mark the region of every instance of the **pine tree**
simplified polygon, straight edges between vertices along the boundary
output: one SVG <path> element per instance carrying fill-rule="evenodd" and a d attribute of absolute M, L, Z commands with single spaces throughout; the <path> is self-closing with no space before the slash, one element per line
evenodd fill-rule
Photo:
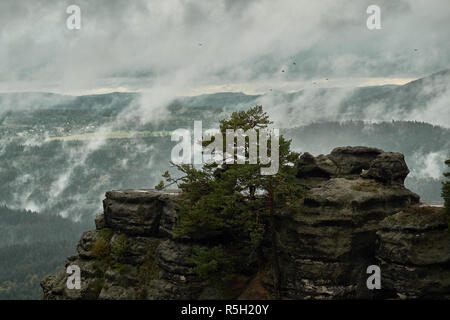
<path fill-rule="evenodd" d="M 305 191 L 299 184 L 295 176 L 295 164 L 300 154 L 290 151 L 290 140 L 285 139 L 280 134 L 279 141 L 279 171 L 274 175 L 262 175 L 260 170 L 262 165 L 258 159 L 258 164 L 205 164 L 199 169 L 189 165 L 174 165 L 183 175 L 176 180 L 167 171 L 163 176 L 169 184 L 176 183 L 183 192 L 179 217 L 175 232 L 176 237 L 188 236 L 194 239 L 214 238 L 220 242 L 248 241 L 257 251 L 265 237 L 270 239 L 272 255 L 268 259 L 272 265 L 276 298 L 279 298 L 280 270 L 278 259 L 278 250 L 275 226 L 276 215 L 287 213 L 299 204 Z M 224 136 L 227 129 L 240 130 L 254 129 L 259 134 L 261 129 L 267 129 L 271 122 L 260 105 L 245 111 L 234 112 L 229 119 L 220 121 L 220 131 Z M 246 145 L 245 156 L 250 153 Z M 163 184 L 159 183 L 158 188 L 164 188 Z M 210 143 L 205 141 L 204 147 Z M 272 150 L 268 147 L 269 155 Z"/>

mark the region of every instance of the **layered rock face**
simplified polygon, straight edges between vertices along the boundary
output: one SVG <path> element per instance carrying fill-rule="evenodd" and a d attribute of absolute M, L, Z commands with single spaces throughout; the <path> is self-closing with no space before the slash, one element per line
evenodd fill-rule
<path fill-rule="evenodd" d="M 141 190 L 108 191 L 103 202 L 104 213 L 95 218 L 96 230 L 84 232 L 77 246 L 78 255 L 68 257 L 65 267 L 56 275 L 50 275 L 41 281 L 45 299 L 168 299 L 212 299 L 235 298 L 244 293 L 250 277 L 237 277 L 238 285 L 226 290 L 217 287 L 207 279 L 201 279 L 194 271 L 195 265 L 186 261 L 192 256 L 194 247 L 208 247 L 204 243 L 185 238 L 181 239 L 173 239 L 173 231 L 176 221 L 178 208 L 176 200 L 180 193 L 176 190 L 169 191 Z M 67 285 L 70 275 L 66 269 L 71 266 L 78 266 L 81 270 L 81 289 L 69 289 Z M 245 248 L 234 248 L 241 261 L 249 260 L 248 253 Z M 265 289 L 262 287 L 263 297 L 267 297 Z M 260 289 L 256 294 L 262 294 Z"/>
<path fill-rule="evenodd" d="M 307 153 L 300 157 L 298 176 L 310 190 L 305 198 L 301 209 L 292 214 L 280 218 L 279 239 L 282 250 L 283 282 L 283 295 L 289 298 L 300 299 L 370 298 L 375 294 L 366 287 L 367 267 L 378 263 L 375 258 L 376 234 L 380 227 L 380 221 L 419 201 L 419 197 L 404 187 L 403 182 L 409 171 L 402 154 L 386 152 L 375 148 L 357 147 L 335 148 L 330 154 L 314 157 Z"/>
<path fill-rule="evenodd" d="M 306 152 L 299 160 L 296 175 L 308 190 L 300 209 L 287 213 L 279 212 L 276 225 L 281 272 L 281 297 L 287 299 L 395 298 L 448 298 L 450 294 L 450 237 L 443 219 L 439 217 L 438 210 L 418 206 L 419 197 L 404 187 L 403 182 L 409 171 L 402 155 L 365 147 L 345 147 L 334 149 L 331 154 L 314 157 Z M 197 243 L 191 239 L 173 239 L 173 230 L 177 217 L 177 192 L 162 192 L 151 190 L 126 190 L 108 192 L 104 201 L 104 213 L 96 218 L 96 230 L 85 232 L 78 245 L 78 255 L 68 258 L 66 265 L 59 274 L 49 276 L 41 282 L 45 299 L 211 299 L 225 298 L 205 279 L 201 279 L 195 274 L 193 265 L 187 262 L 194 245 L 208 246 L 207 242 Z M 273 297 L 272 275 L 269 267 L 256 270 L 250 269 L 249 274 L 235 286 L 233 298 L 245 298 L 256 299 Z M 366 285 L 367 269 L 371 264 L 381 267 L 382 290 L 369 290 Z M 69 276 L 65 270 L 71 264 L 81 268 L 81 290 L 67 288 L 66 283 Z M 249 254 L 241 247 L 232 249 L 243 259 L 242 264 L 249 264 Z"/>
<path fill-rule="evenodd" d="M 382 221 L 380 230 L 376 233 L 379 237 L 376 253 L 376 257 L 383 273 L 384 286 L 396 293 L 399 298 L 406 299 L 416 298 L 435 299 L 450 299 L 450 234 L 443 213 L 443 208 L 412 206 Z"/>
<path fill-rule="evenodd" d="M 172 231 L 176 217 L 176 205 L 175 200 L 179 193 L 175 191 L 171 192 L 160 192 L 152 190 L 124 190 L 107 192 L 104 202 L 104 213 L 96 218 L 96 230 L 84 233 L 77 247 L 78 255 L 68 258 L 65 268 L 57 275 L 48 276 L 41 283 L 45 299 L 191 299 L 198 298 L 204 286 L 193 271 L 193 266 L 184 261 L 191 254 L 192 246 L 181 243 L 175 243 L 172 239 Z M 69 276 L 66 272 L 66 268 L 73 265 L 81 268 L 81 289 L 68 289 L 66 283 Z"/>

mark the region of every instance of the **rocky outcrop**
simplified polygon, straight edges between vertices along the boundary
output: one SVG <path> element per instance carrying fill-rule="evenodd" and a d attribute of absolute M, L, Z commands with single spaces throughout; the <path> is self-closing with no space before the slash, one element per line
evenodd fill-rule
<path fill-rule="evenodd" d="M 308 153 L 304 153 L 299 159 L 297 177 L 303 180 L 306 185 L 311 186 L 315 186 L 331 178 L 338 178 L 355 179 L 360 177 L 367 178 L 371 178 L 382 183 L 403 185 L 405 179 L 409 172 L 408 168 L 405 162 L 404 157 L 401 153 L 385 152 L 379 149 L 366 147 L 340 147 L 335 149 L 328 155 L 320 155 L 315 157 Z"/>
<path fill-rule="evenodd" d="M 405 162 L 403 154 L 399 153 L 388 152 L 384 152 L 376 157 L 370 164 L 369 169 L 362 174 L 362 178 L 371 178 L 384 183 L 391 184 L 398 184 L 403 185 L 405 179 L 409 172 L 409 170 Z"/>
<path fill-rule="evenodd" d="M 281 297 L 287 299 L 395 298 L 409 298 L 426 297 L 437 298 L 450 297 L 449 274 L 450 245 L 445 223 L 436 212 L 425 214 L 430 210 L 418 205 L 419 197 L 404 187 L 403 183 L 408 171 L 403 155 L 365 147 L 344 147 L 335 149 L 328 155 L 313 156 L 305 152 L 299 159 L 296 169 L 299 180 L 309 191 L 295 212 L 279 212 L 276 223 L 276 237 L 281 270 Z M 271 269 L 256 263 L 254 255 L 243 244 L 229 249 L 246 266 L 246 272 L 235 277 L 227 296 L 207 279 L 202 279 L 196 274 L 194 266 L 188 262 L 195 246 L 206 247 L 210 245 L 207 240 L 173 239 L 173 231 L 177 217 L 177 192 L 163 192 L 151 190 L 124 190 L 107 192 L 104 202 L 104 213 L 95 219 L 96 230 L 85 232 L 78 245 L 78 255 L 68 258 L 66 266 L 59 274 L 49 276 L 41 282 L 45 299 L 210 299 L 229 298 L 262 299 L 274 296 Z M 371 265 L 379 265 L 381 269 L 382 290 L 369 290 L 366 285 L 367 269 Z M 81 290 L 67 288 L 66 283 L 69 275 L 65 269 L 70 265 L 80 266 L 82 282 Z"/>
<path fill-rule="evenodd" d="M 125 190 L 107 192 L 104 202 L 104 214 L 95 217 L 96 230 L 84 233 L 77 247 L 78 255 L 69 258 L 64 269 L 57 276 L 49 276 L 41 282 L 45 299 L 190 299 L 198 297 L 201 289 L 200 280 L 195 276 L 191 265 L 184 261 L 190 254 L 193 247 L 172 241 L 172 231 L 176 216 L 176 203 L 177 191 L 163 192 L 152 190 Z M 65 270 L 73 264 L 81 268 L 81 289 L 68 289 L 66 283 L 69 276 Z"/>
<path fill-rule="evenodd" d="M 424 298 L 428 299 L 439 298 L 450 298 L 450 235 L 444 215 L 444 208 L 413 206 L 383 220 L 380 229 L 377 233 L 379 239 L 376 253 L 376 257 L 383 272 L 382 277 L 384 286 L 396 293 L 399 298 Z"/>
<path fill-rule="evenodd" d="M 88 231 L 83 234 L 77 246 L 78 255 L 67 258 L 65 267 L 56 275 L 50 275 L 41 281 L 45 299 L 99 299 L 103 300 L 156 299 L 217 299 L 224 298 L 223 294 L 207 281 L 198 277 L 194 271 L 194 265 L 186 261 L 192 254 L 193 246 L 199 244 L 184 240 L 173 240 L 173 230 L 176 220 L 178 207 L 176 201 L 179 194 L 177 190 L 166 191 L 146 190 L 121 190 L 107 192 L 103 203 L 104 213 L 95 218 L 96 230 Z M 69 289 L 66 284 L 70 276 L 67 272 L 68 266 L 78 266 L 81 270 L 81 289 Z"/>
<path fill-rule="evenodd" d="M 171 230 L 175 221 L 175 211 L 171 199 L 179 192 L 175 190 L 163 193 L 150 190 L 125 190 L 123 191 L 111 191 L 106 193 L 106 198 L 103 203 L 104 209 L 105 225 L 112 229 L 134 236 L 153 236 L 170 235 Z"/>
<path fill-rule="evenodd" d="M 376 233 L 380 227 L 380 222 L 386 218 L 419 201 L 419 197 L 402 186 L 408 170 L 402 154 L 384 152 L 378 149 L 361 147 L 335 148 L 330 155 L 313 156 L 304 153 L 299 162 L 298 176 L 309 190 L 300 209 L 296 212 L 282 217 L 279 222 L 279 242 L 282 249 L 283 281 L 284 296 L 296 299 L 309 299 L 370 298 L 375 294 L 366 287 L 367 267 L 376 263 L 375 255 Z"/>

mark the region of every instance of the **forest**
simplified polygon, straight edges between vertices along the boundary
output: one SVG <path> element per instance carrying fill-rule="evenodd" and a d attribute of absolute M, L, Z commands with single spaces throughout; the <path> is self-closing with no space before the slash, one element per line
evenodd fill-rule
<path fill-rule="evenodd" d="M 39 214 L 35 212 L 24 210 L 12 210 L 5 206 L 0 206 L 0 300 L 7 299 L 38 299 L 41 294 L 40 281 L 42 277 L 56 270 L 58 266 L 64 263 L 66 257 L 75 253 L 75 244 L 85 230 L 92 226 L 86 223 L 76 223 L 69 219 L 49 214 Z"/>

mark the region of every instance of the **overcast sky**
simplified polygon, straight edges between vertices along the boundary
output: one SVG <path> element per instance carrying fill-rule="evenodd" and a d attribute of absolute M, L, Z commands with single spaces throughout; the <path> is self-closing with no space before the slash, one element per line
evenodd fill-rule
<path fill-rule="evenodd" d="M 301 89 L 314 82 L 322 86 L 355 86 L 394 83 L 400 84 L 448 68 L 450 59 L 450 0 L 398 0 L 344 1 L 336 0 L 320 1 L 245 1 L 235 0 L 209 1 L 166 0 L 162 1 L 84 0 L 61 1 L 27 0 L 0 0 L 0 92 L 15 91 L 47 91 L 72 94 L 118 91 L 145 91 L 156 87 L 173 88 L 176 95 L 223 91 L 261 92 L 271 88 L 291 90 Z M 81 8 L 81 30 L 69 30 L 66 26 L 66 8 L 73 3 Z M 369 30 L 366 25 L 367 16 L 366 9 L 371 3 L 381 7 L 381 30 Z"/>

